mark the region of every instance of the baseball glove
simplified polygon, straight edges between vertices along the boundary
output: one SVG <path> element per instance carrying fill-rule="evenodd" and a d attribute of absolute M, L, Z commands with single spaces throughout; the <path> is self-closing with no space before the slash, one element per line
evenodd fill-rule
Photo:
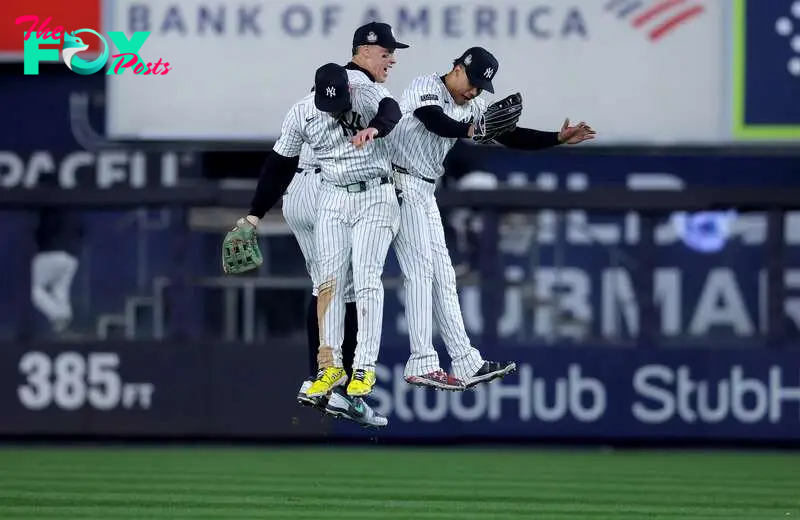
<path fill-rule="evenodd" d="M 264 261 L 258 243 L 256 227 L 245 218 L 239 218 L 234 226 L 225 236 L 222 246 L 222 266 L 225 274 L 240 274 L 260 267 Z"/>
<path fill-rule="evenodd" d="M 516 126 L 520 118 L 523 106 L 522 101 L 521 94 L 515 93 L 493 103 L 488 106 L 486 111 L 476 124 L 474 134 L 472 138 L 475 142 L 482 143 L 486 143 L 491 141 L 500 134 L 513 130 Z"/>

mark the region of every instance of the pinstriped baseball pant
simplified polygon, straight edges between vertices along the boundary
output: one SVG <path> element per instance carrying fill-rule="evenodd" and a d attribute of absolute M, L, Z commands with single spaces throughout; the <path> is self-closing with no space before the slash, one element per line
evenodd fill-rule
<path fill-rule="evenodd" d="M 317 289 L 320 282 L 319 268 L 316 256 L 315 235 L 314 230 L 317 214 L 319 190 L 322 182 L 319 173 L 314 173 L 313 168 L 302 168 L 301 172 L 296 173 L 283 196 L 282 209 L 283 216 L 296 239 L 303 255 L 307 271 L 312 282 L 312 292 L 313 296 L 319 295 Z M 352 277 L 352 269 L 349 269 L 345 279 L 344 292 L 345 303 L 355 302 Z"/>
<path fill-rule="evenodd" d="M 442 220 L 434 195 L 435 185 L 411 175 L 395 173 L 395 185 L 402 190 L 403 203 L 400 209 L 400 227 L 394 242 L 394 248 L 405 279 L 406 303 L 406 314 L 409 330 L 411 354 L 405 368 L 405 376 L 426 374 L 440 368 L 438 355 L 432 344 L 434 319 L 438 326 L 452 364 L 453 375 L 462 379 L 473 375 L 482 365 L 484 361 L 479 351 L 472 347 L 464 325 L 457 290 L 455 274 L 446 244 Z"/>
<path fill-rule="evenodd" d="M 345 279 L 348 269 L 352 265 L 353 279 L 358 317 L 358 335 L 353 369 L 374 370 L 378 358 L 383 318 L 384 294 L 382 276 L 387 253 L 399 226 L 399 205 L 393 184 L 374 185 L 363 192 L 352 193 L 323 181 L 320 188 L 317 218 L 315 229 L 315 241 L 321 281 L 318 290 L 318 311 L 321 315 L 320 322 L 321 347 L 330 347 L 333 352 L 333 364 L 342 367 L 341 347 L 344 335 L 345 302 L 341 281 Z"/>

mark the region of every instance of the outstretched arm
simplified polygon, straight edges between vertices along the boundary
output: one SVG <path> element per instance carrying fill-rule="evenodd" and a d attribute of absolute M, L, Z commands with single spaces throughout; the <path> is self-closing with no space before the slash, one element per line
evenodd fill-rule
<path fill-rule="evenodd" d="M 260 174 L 256 189 L 251 201 L 251 207 L 247 216 L 238 218 L 232 229 L 226 233 L 222 246 L 222 267 L 225 274 L 240 274 L 256 269 L 264 263 L 257 240 L 257 228 L 259 221 L 275 204 L 287 188 L 297 167 L 303 139 L 302 130 L 298 123 L 299 110 L 296 104 L 284 120 L 280 137 L 267 158 Z"/>
<path fill-rule="evenodd" d="M 274 206 L 283 194 L 290 183 L 294 175 L 299 162 L 299 156 L 286 157 L 272 150 L 269 154 L 262 168 L 256 190 L 252 198 L 247 218 L 252 224 L 257 225 L 259 220 Z"/>
<path fill-rule="evenodd" d="M 462 138 L 471 137 L 472 125 L 460 122 L 451 118 L 445 114 L 441 106 L 435 105 L 427 105 L 417 108 L 414 112 L 415 117 L 420 120 L 427 130 L 441 137 L 452 138 Z"/>
<path fill-rule="evenodd" d="M 595 138 L 596 132 L 584 121 L 575 126 L 569 126 L 569 119 L 566 119 L 559 132 L 550 132 L 518 127 L 495 137 L 495 141 L 509 148 L 530 151 L 541 150 L 563 144 L 575 144 Z"/>
<path fill-rule="evenodd" d="M 304 139 L 302 130 L 299 122 L 302 118 L 299 108 L 296 104 L 287 115 L 282 125 L 281 134 L 265 161 L 260 174 L 256 190 L 251 201 L 251 207 L 246 219 L 254 225 L 275 205 L 285 191 L 292 179 L 299 162 L 299 156 Z"/>

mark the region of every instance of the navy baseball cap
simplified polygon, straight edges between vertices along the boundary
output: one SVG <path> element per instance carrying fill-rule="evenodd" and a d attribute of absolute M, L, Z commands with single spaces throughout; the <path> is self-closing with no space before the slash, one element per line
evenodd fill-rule
<path fill-rule="evenodd" d="M 356 29 L 353 38 L 353 48 L 363 45 L 377 45 L 391 50 L 408 48 L 409 45 L 399 42 L 395 39 L 392 28 L 389 24 L 378 22 L 370 22 Z"/>
<path fill-rule="evenodd" d="M 497 72 L 499 64 L 497 59 L 488 51 L 481 47 L 472 47 L 464 52 L 460 58 L 456 59 L 456 64 L 460 64 L 464 66 L 468 79 L 473 86 L 494 94 L 494 89 L 492 81 Z"/>
<path fill-rule="evenodd" d="M 348 78 L 346 70 L 342 66 L 335 63 L 328 63 L 317 69 L 315 76 L 315 92 L 314 101 L 317 108 L 322 111 L 332 113 L 339 113 L 348 111 L 351 107 L 351 101 Z"/>

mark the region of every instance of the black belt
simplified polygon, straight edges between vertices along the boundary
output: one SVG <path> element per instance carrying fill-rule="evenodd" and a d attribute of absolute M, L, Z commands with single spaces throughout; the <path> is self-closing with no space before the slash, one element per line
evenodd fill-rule
<path fill-rule="evenodd" d="M 299 168 L 300 167 L 296 168 L 295 173 L 302 173 L 305 171 L 311 171 L 311 168 L 305 168 L 307 169 Z M 317 167 L 313 169 L 313 173 L 317 174 L 321 172 L 321 167 Z"/>
<path fill-rule="evenodd" d="M 335 185 L 338 187 L 346 190 L 351 193 L 357 193 L 365 191 L 369 188 L 367 185 L 369 181 L 358 181 L 358 182 L 342 185 Z M 392 183 L 392 179 L 389 177 L 380 177 L 378 185 L 383 185 Z"/>
<path fill-rule="evenodd" d="M 392 164 L 392 168 L 395 172 L 403 174 L 410 175 L 416 178 L 418 178 L 428 183 L 435 184 L 435 181 L 436 180 L 424 177 L 419 177 L 414 175 L 406 169 L 395 164 Z"/>

